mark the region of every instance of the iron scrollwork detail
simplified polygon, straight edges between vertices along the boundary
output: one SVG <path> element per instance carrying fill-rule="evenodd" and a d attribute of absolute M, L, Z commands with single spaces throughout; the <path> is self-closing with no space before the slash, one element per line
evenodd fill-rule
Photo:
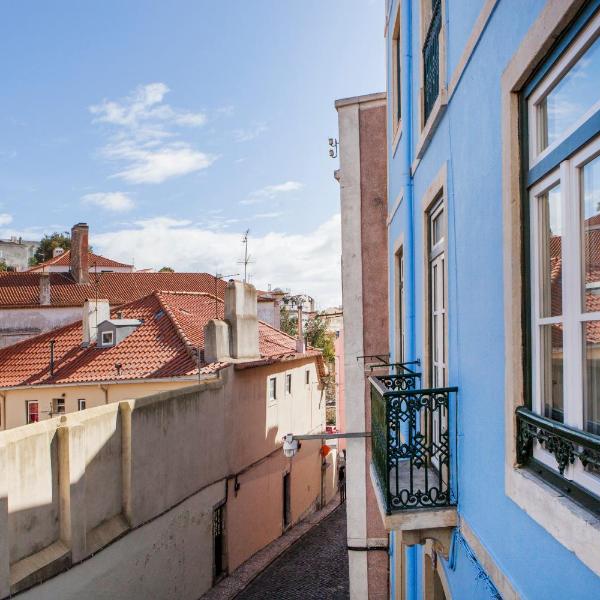
<path fill-rule="evenodd" d="M 562 477 L 568 466 L 579 460 L 584 468 L 588 467 L 596 469 L 600 468 L 600 437 L 575 429 L 536 414 L 524 407 L 519 407 L 516 412 L 517 416 L 517 459 L 520 464 L 526 464 L 533 455 L 534 441 L 554 457 L 559 472 Z"/>
<path fill-rule="evenodd" d="M 415 389 L 408 386 L 420 375 L 400 374 L 372 378 L 372 438 L 373 460 L 378 479 L 386 499 L 388 514 L 393 511 L 413 509 L 453 506 L 450 483 L 451 463 L 451 449 L 449 427 L 450 399 L 456 388 Z"/>

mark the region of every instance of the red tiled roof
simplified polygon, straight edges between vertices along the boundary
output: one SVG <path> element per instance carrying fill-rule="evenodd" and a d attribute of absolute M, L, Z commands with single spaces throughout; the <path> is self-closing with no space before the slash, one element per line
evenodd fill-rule
<path fill-rule="evenodd" d="M 183 377 L 197 375 L 199 366 L 202 374 L 215 373 L 228 363 L 197 363 L 198 350 L 203 357 L 204 337 L 203 331 L 206 323 L 216 315 L 223 319 L 223 301 L 209 294 L 158 291 L 119 308 L 119 318 L 138 319 L 143 323 L 132 333 L 114 347 L 100 348 L 93 344 L 86 348 L 82 347 L 82 325 L 80 321 L 29 339 L 0 350 L 0 387 L 145 379 Z M 320 352 L 312 349 L 301 356 L 295 352 L 295 339 L 259 321 L 259 348 L 262 362 L 270 362 L 314 355 L 321 363 Z M 50 340 L 55 340 L 54 352 L 55 364 L 53 377 L 49 374 L 50 352 Z"/>
<path fill-rule="evenodd" d="M 49 273 L 51 288 L 51 307 L 82 306 L 86 299 L 96 297 L 108 299 L 112 306 L 124 304 L 143 297 L 156 290 L 215 293 L 215 289 L 219 297 L 223 297 L 227 282 L 206 273 L 176 273 L 164 272 L 160 273 L 140 272 L 122 273 L 114 272 L 100 273 L 96 276 L 91 272 L 89 284 L 77 284 L 69 273 L 55 273 Z M 41 276 L 40 272 L 0 272 L 0 308 L 14 308 L 39 307 L 39 281 Z"/>
<path fill-rule="evenodd" d="M 67 250 L 61 255 L 51 258 L 27 270 L 30 271 L 42 271 L 45 267 L 52 266 L 70 266 L 70 255 L 71 251 Z M 131 265 L 115 261 L 106 257 L 89 252 L 89 266 L 90 270 L 93 270 L 94 266 L 101 267 L 133 267 Z"/>

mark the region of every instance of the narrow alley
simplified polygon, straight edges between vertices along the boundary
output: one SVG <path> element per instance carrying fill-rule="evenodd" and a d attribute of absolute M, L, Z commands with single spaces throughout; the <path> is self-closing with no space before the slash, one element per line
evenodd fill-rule
<path fill-rule="evenodd" d="M 263 600 L 267 599 L 288 600 L 343 600 L 349 598 L 348 559 L 346 548 L 346 512 L 344 504 L 322 521 L 276 560 L 243 591 L 236 597 L 241 600 Z"/>

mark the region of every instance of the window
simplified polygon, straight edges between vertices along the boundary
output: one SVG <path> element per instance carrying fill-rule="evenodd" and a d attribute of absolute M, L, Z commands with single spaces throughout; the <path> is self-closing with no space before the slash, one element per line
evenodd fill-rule
<path fill-rule="evenodd" d="M 435 387 L 442 387 L 446 385 L 446 324 L 445 261 L 445 215 L 443 199 L 439 199 L 429 214 L 429 346 L 429 360 L 430 386 Z"/>
<path fill-rule="evenodd" d="M 404 269 L 403 250 L 401 249 L 396 252 L 396 297 L 395 301 L 396 309 L 396 338 L 395 342 L 396 354 L 395 362 L 404 362 L 405 335 L 404 320 Z"/>
<path fill-rule="evenodd" d="M 306 370 L 305 373 L 305 384 L 308 385 L 310 384 L 310 370 Z"/>
<path fill-rule="evenodd" d="M 399 11 L 395 22 L 391 42 L 391 92 L 393 116 L 394 132 L 398 130 L 401 119 L 401 55 L 400 32 L 400 26 Z"/>
<path fill-rule="evenodd" d="M 221 505 L 213 510 L 213 568 L 214 576 L 213 578 L 215 582 L 222 578 L 226 574 L 225 559 L 225 536 L 224 513 L 224 505 Z"/>
<path fill-rule="evenodd" d="M 277 400 L 277 378 L 273 377 L 269 379 L 269 400 L 273 402 Z"/>
<path fill-rule="evenodd" d="M 86 408 L 86 400 L 84 399 L 78 399 L 78 409 L 79 411 L 87 409 Z"/>
<path fill-rule="evenodd" d="M 286 390 L 288 394 L 291 394 L 292 390 L 292 375 L 290 374 L 286 374 Z"/>
<path fill-rule="evenodd" d="M 532 163 L 544 157 L 563 140 L 600 108 L 600 99 L 598 93 L 597 83 L 600 70 L 600 39 L 598 35 L 598 23 L 600 16 L 596 16 L 587 27 L 542 79 L 528 99 L 528 110 L 530 141 L 530 159 Z"/>
<path fill-rule="evenodd" d="M 52 399 L 52 410 L 53 414 L 64 414 L 65 412 L 65 399 L 63 398 Z"/>
<path fill-rule="evenodd" d="M 291 484 L 290 473 L 286 473 L 283 477 L 283 507 L 282 505 L 283 526 L 284 530 L 290 526 L 291 522 Z"/>
<path fill-rule="evenodd" d="M 527 210 L 529 222 L 528 248 L 530 279 L 530 315 L 529 346 L 531 365 L 530 399 L 532 411 L 550 420 L 562 423 L 574 432 L 568 435 L 582 436 L 584 432 L 600 436 L 600 136 L 600 128 L 587 123 L 588 117 L 600 113 L 600 89 L 597 84 L 600 74 L 600 13 L 589 23 L 526 94 L 529 137 L 529 157 Z M 561 463 L 554 444 L 539 436 L 531 441 L 533 458 L 553 473 L 557 473 L 600 496 L 600 470 L 584 458 Z M 550 425 L 534 425 L 543 429 Z"/>
<path fill-rule="evenodd" d="M 439 41 L 442 24 L 442 0 L 422 0 L 422 15 L 423 21 L 427 26 L 422 48 L 423 72 L 423 125 L 427 122 L 439 94 L 440 86 L 440 45 Z"/>
<path fill-rule="evenodd" d="M 102 346 L 110 346 L 114 344 L 114 335 L 113 331 L 104 331 L 106 332 L 102 332 L 101 339 Z"/>
<path fill-rule="evenodd" d="M 39 402 L 36 400 L 30 400 L 26 402 L 26 415 L 27 423 L 34 423 L 39 421 Z"/>

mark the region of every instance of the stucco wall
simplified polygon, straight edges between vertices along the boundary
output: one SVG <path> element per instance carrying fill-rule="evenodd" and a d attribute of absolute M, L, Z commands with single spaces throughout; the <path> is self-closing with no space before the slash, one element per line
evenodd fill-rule
<path fill-rule="evenodd" d="M 414 265 L 414 281 L 407 277 L 404 289 L 408 304 L 414 299 L 414 337 L 406 340 L 410 359 L 424 358 L 427 341 L 424 330 L 426 281 L 423 197 L 445 164 L 449 175 L 445 192 L 448 221 L 448 357 L 449 385 L 458 385 L 457 412 L 458 448 L 454 447 L 457 465 L 458 508 L 462 519 L 470 525 L 480 545 L 521 598 L 588 598 L 600 595 L 600 579 L 570 550 L 541 527 L 505 494 L 505 448 L 506 444 L 504 304 L 505 293 L 503 275 L 502 128 L 501 77 L 526 34 L 546 6 L 561 7 L 561 2 L 505 0 L 497 3 L 421 161 L 415 161 L 415 149 L 419 138 L 418 115 L 420 80 L 419 12 L 414 3 L 401 2 L 401 40 L 412 40 L 412 47 L 402 49 L 403 116 L 411 115 L 407 103 L 412 102 L 413 131 L 405 127 L 397 152 L 388 144 L 390 214 L 399 195 L 404 198 L 389 226 L 389 263 L 391 268 L 395 242 L 413 238 L 415 247 L 405 246 L 405 266 Z M 474 24 L 474 16 L 488 3 L 446 2 L 445 0 L 448 44 L 447 79 L 451 78 Z M 444 563 L 452 596 L 460 599 L 469 593 L 477 597 L 482 570 L 463 567 L 470 562 L 468 545 L 455 544 L 451 565 Z M 417 562 L 408 564 L 407 573 L 416 573 L 408 592 L 417 597 L 421 590 Z M 388 39 L 388 72 L 391 76 L 391 35 Z M 392 321 L 389 326 L 392 340 L 399 327 Z M 407 178 L 407 165 L 413 165 L 413 180 Z M 399 1 L 394 0 L 389 10 L 393 16 Z M 394 315 L 394 297 L 390 298 L 390 315 Z M 413 69 L 408 67 L 408 57 L 413 56 Z M 391 112 L 388 116 L 388 132 L 392 126 Z M 556 526 L 569 529 L 568 521 Z"/>
<path fill-rule="evenodd" d="M 101 406 L 0 432 L 0 598 L 38 585 L 26 597 L 102 598 L 197 598 L 212 585 L 212 510 L 218 503 L 225 502 L 227 560 L 230 571 L 283 532 L 283 474 L 291 472 L 290 508 L 292 524 L 335 494 L 335 452 L 327 458 L 322 487 L 320 441 L 306 442 L 293 460 L 284 459 L 280 438 L 289 431 L 300 434 L 324 430 L 324 398 L 318 382 L 314 357 L 302 360 L 237 370 L 233 366 L 223 370 L 218 378 L 182 389 Z M 292 394 L 279 396 L 276 405 L 270 402 L 267 394 L 269 377 L 280 378 L 282 394 L 287 373 L 292 375 Z M 304 381 L 308 369 L 311 381 Z"/>
<path fill-rule="evenodd" d="M 158 393 L 193 386 L 197 381 L 191 380 L 174 381 L 166 380 L 135 383 L 124 382 L 101 384 L 87 384 L 43 387 L 34 385 L 29 388 L 0 390 L 0 429 L 9 429 L 26 425 L 26 400 L 37 400 L 39 404 L 39 420 L 43 421 L 51 418 L 52 400 L 58 398 L 65 399 L 65 413 L 78 412 L 78 399 L 86 399 L 86 408 L 92 408 L 133 398 L 139 398 Z"/>
<path fill-rule="evenodd" d="M 81 318 L 82 314 L 82 307 L 37 307 L 33 308 L 0 308 L 0 348 L 10 345 L 27 338 L 73 322 Z"/>
<path fill-rule="evenodd" d="M 73 600 L 96 598 L 122 600 L 197 600 L 201 593 L 212 586 L 212 508 L 224 498 L 224 487 L 222 483 L 217 483 L 194 495 L 167 513 L 141 528 L 137 529 L 108 547 L 93 558 L 24 593 L 21 597 L 25 600 L 46 600 L 50 599 Z"/>

